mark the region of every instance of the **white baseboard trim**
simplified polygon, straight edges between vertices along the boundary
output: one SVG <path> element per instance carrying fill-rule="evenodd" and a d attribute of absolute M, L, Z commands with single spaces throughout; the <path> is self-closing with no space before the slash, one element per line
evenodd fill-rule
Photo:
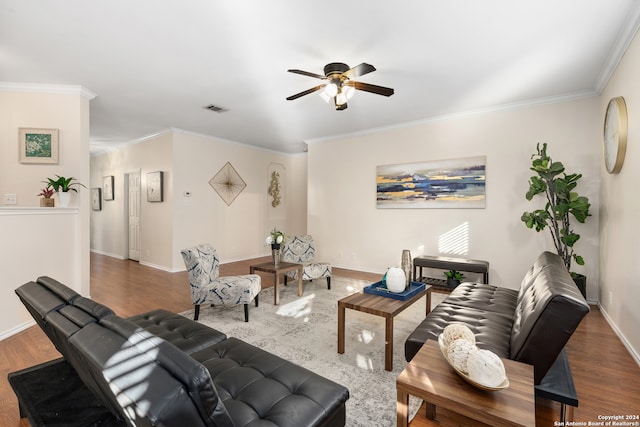
<path fill-rule="evenodd" d="M 380 279 L 381 280 L 385 273 L 385 271 L 376 271 L 372 270 L 364 269 L 361 267 L 357 267 L 341 264 L 333 264 L 332 262 L 332 267 L 345 269 L 350 270 L 363 272 L 375 274 L 379 274 L 381 276 Z"/>
<path fill-rule="evenodd" d="M 1 341 L 26 329 L 36 324 L 34 320 L 31 320 L 1 333 L 0 334 L 0 341 Z"/>
<path fill-rule="evenodd" d="M 96 249 L 90 249 L 90 253 L 91 252 L 98 254 L 107 256 L 121 260 L 128 259 L 122 256 L 123 255 L 114 254 Z"/>
<path fill-rule="evenodd" d="M 632 357 L 640 367 L 640 356 L 638 353 L 629 342 L 624 335 L 619 329 L 612 319 L 605 310 L 599 302 L 598 306 L 605 319 L 627 349 Z"/>
<path fill-rule="evenodd" d="M 142 265 L 160 270 L 171 273 L 175 273 L 181 271 L 185 271 L 185 269 L 175 269 L 155 264 L 143 261 L 139 261 L 140 265 Z"/>

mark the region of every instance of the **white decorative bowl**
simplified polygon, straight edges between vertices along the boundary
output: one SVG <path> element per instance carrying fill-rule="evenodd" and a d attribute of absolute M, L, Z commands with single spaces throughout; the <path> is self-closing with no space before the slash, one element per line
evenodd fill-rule
<path fill-rule="evenodd" d="M 473 386 L 479 389 L 487 391 L 497 391 L 502 390 L 508 388 L 510 384 L 507 376 L 505 375 L 504 379 L 499 385 L 495 386 L 490 386 L 476 382 L 467 374 L 457 369 L 450 360 L 448 356 L 447 349 L 444 343 L 444 338 L 441 333 L 438 337 L 438 342 L 442 353 L 445 359 L 459 376 L 463 378 L 467 382 Z"/>

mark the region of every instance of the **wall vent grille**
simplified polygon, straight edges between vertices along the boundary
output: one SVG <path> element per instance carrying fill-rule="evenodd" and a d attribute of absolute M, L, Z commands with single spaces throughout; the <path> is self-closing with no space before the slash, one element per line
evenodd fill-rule
<path fill-rule="evenodd" d="M 202 108 L 218 113 L 220 113 L 228 111 L 228 110 L 222 107 L 214 105 L 215 104 L 210 104 Z"/>

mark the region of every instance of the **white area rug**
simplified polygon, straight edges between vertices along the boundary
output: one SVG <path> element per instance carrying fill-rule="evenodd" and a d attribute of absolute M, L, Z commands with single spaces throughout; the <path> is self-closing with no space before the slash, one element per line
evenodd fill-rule
<path fill-rule="evenodd" d="M 333 276 L 332 289 L 327 291 L 325 279 L 304 284 L 304 297 L 297 297 L 297 283 L 280 289 L 280 306 L 273 306 L 273 287 L 260 292 L 259 307 L 250 306 L 248 323 L 244 322 L 243 306 L 229 306 L 209 308 L 201 307 L 200 322 L 221 331 L 231 337 L 236 337 L 304 367 L 347 387 L 350 392 L 350 398 L 347 402 L 347 426 L 360 426 L 364 427 L 381 426 L 388 427 L 396 425 L 396 379 L 406 365 L 404 357 L 404 342 L 408 336 L 425 317 L 425 296 L 419 300 L 395 318 L 393 372 L 384 371 L 384 337 L 385 323 L 384 318 L 346 309 L 345 354 L 337 354 L 337 301 L 345 296 L 360 290 L 371 283 Z M 421 404 L 420 400 L 412 397 L 410 401 L 410 417 L 414 415 Z M 444 294 L 432 293 L 432 308 L 444 299 Z M 192 312 L 184 312 L 185 316 L 193 318 Z"/>

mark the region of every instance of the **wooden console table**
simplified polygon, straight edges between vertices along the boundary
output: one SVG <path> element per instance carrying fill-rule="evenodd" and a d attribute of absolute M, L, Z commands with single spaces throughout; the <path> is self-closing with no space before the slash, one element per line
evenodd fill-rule
<path fill-rule="evenodd" d="M 446 270 L 454 270 L 464 272 L 481 273 L 483 279 L 483 283 L 489 283 L 489 261 L 476 260 L 461 258 L 430 256 L 418 256 L 413 259 L 413 281 L 423 281 L 428 284 L 438 287 L 446 287 L 446 280 L 427 278 L 427 280 L 422 280 L 422 267 Z"/>

